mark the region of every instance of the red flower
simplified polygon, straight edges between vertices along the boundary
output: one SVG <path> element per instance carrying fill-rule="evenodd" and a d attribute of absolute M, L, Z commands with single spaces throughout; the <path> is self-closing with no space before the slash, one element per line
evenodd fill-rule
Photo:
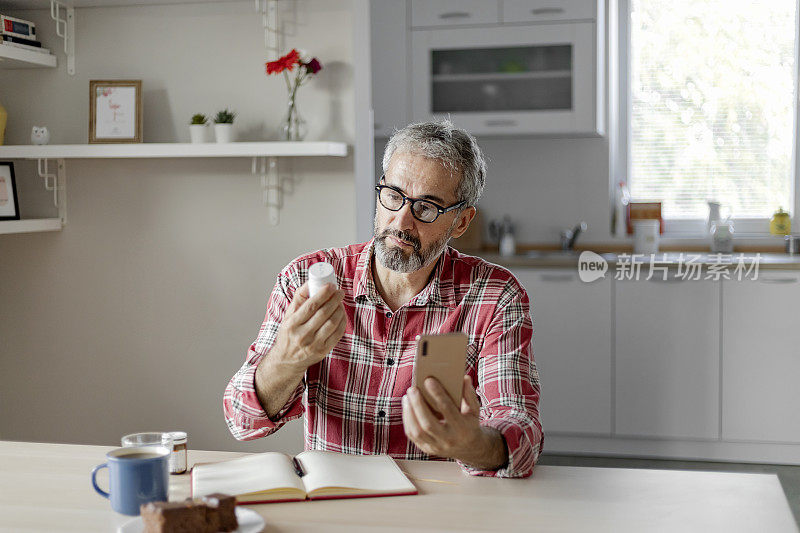
<path fill-rule="evenodd" d="M 322 66 L 317 58 L 312 58 L 309 62 L 304 65 L 307 71 L 311 74 L 315 74 L 321 70 Z"/>
<path fill-rule="evenodd" d="M 289 53 L 277 60 L 266 63 L 266 72 L 268 75 L 274 73 L 280 73 L 285 70 L 292 71 L 295 65 L 300 65 L 300 56 L 296 49 L 292 49 Z"/>

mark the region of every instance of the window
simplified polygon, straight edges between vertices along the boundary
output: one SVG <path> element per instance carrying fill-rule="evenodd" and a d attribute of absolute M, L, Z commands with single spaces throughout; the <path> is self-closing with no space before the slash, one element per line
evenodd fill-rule
<path fill-rule="evenodd" d="M 673 230 L 681 231 L 692 227 L 685 222 L 704 220 L 708 213 L 707 200 L 720 201 L 734 218 L 744 222 L 745 231 L 766 231 L 764 220 L 780 207 L 793 214 L 796 208 L 794 151 L 796 143 L 796 63 L 797 0 L 628 0 L 629 15 L 628 72 L 627 113 L 621 114 L 623 134 L 627 133 L 627 180 L 634 200 L 662 200 L 662 214 Z"/>

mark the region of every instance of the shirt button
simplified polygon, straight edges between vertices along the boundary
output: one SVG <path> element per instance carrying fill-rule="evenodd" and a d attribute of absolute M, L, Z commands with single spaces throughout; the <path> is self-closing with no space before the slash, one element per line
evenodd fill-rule
<path fill-rule="evenodd" d="M 385 417 L 385 413 L 386 414 L 384 410 L 380 410 L 378 413 L 378 416 L 382 418 L 383 417 Z"/>
<path fill-rule="evenodd" d="M 386 316 L 387 318 L 391 318 L 392 317 L 392 313 L 390 312 L 386 312 Z"/>
<path fill-rule="evenodd" d="M 394 359 L 390 358 L 389 357 L 386 361 L 386 364 L 390 366 L 394 364 Z"/>

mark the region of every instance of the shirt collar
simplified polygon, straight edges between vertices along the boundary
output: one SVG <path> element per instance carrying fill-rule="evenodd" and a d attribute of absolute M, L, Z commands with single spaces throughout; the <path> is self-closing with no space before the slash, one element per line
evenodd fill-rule
<path fill-rule="evenodd" d="M 365 297 L 370 301 L 374 303 L 382 302 L 382 300 L 374 284 L 371 269 L 371 262 L 374 251 L 374 236 L 363 249 L 359 255 L 356 267 L 355 278 L 356 282 L 354 292 L 354 298 Z"/>
<path fill-rule="evenodd" d="M 453 309 L 456 305 L 454 290 L 452 250 L 448 245 L 437 261 L 437 264 L 432 273 L 431 279 L 424 289 L 409 301 L 409 306 L 424 306 L 430 302 Z M 374 237 L 360 253 L 356 268 L 354 298 L 364 297 L 376 304 L 383 301 L 375 286 L 372 274 L 371 263 L 374 253 Z"/>

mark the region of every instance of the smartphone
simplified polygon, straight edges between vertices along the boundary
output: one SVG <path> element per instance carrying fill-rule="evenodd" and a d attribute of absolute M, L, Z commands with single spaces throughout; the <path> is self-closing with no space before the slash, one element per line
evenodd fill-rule
<path fill-rule="evenodd" d="M 453 400 L 458 408 L 460 408 L 463 388 L 463 378 L 465 371 L 468 337 L 464 332 L 454 332 L 456 333 L 420 335 L 416 337 L 417 348 L 412 377 L 412 386 L 417 386 L 429 404 L 433 405 L 424 386 L 425 379 L 430 376 L 438 380 Z"/>

